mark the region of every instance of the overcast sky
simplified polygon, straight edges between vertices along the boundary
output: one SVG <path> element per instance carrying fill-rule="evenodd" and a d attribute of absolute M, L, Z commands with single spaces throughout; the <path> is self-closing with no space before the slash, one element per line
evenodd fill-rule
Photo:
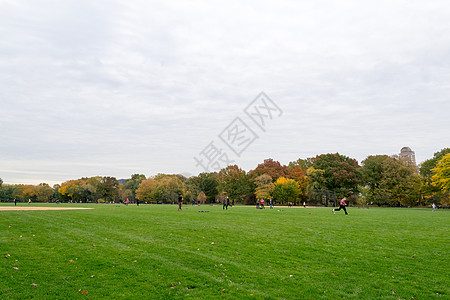
<path fill-rule="evenodd" d="M 404 145 L 415 151 L 417 162 L 422 162 L 444 147 L 450 147 L 450 1 L 134 1 L 42 1 L 0 0 L 0 178 L 11 184 L 61 183 L 67 180 L 100 175 L 128 178 L 133 174 L 179 173 L 196 175 L 205 169 L 193 158 L 226 157 L 248 172 L 268 157 L 284 163 L 325 153 L 340 153 L 361 161 L 371 154 L 397 154 Z M 266 93 L 266 110 L 253 101 L 262 92 Z M 260 107 L 261 117 L 244 112 Z M 265 122 L 263 127 L 257 126 L 262 117 Z M 231 135 L 233 129 L 243 136 Z M 232 152 L 235 145 L 241 147 L 239 151 Z"/>

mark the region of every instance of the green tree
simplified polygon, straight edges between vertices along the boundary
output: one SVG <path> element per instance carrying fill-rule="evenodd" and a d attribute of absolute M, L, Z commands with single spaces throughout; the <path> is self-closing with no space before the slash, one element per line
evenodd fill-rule
<path fill-rule="evenodd" d="M 313 165 L 314 169 L 319 169 L 324 171 L 323 176 L 324 182 L 320 184 L 324 188 L 335 192 L 338 198 L 345 197 L 358 192 L 358 186 L 361 181 L 360 167 L 356 160 L 346 156 L 338 154 L 322 154 L 313 159 Z M 318 182 L 312 184 L 317 184 Z"/>
<path fill-rule="evenodd" d="M 14 200 L 14 198 L 17 198 L 18 201 L 22 198 L 18 197 L 17 196 L 16 190 L 14 185 L 3 184 L 0 188 L 0 202 L 10 202 Z"/>
<path fill-rule="evenodd" d="M 101 179 L 99 187 L 99 194 L 100 198 L 104 199 L 106 202 L 111 201 L 115 202 L 118 198 L 119 184 L 118 180 L 114 177 L 113 177 L 106 176 Z"/>
<path fill-rule="evenodd" d="M 295 161 L 289 163 L 288 165 L 288 169 L 291 170 L 299 166 L 300 166 L 302 170 L 307 170 L 311 167 L 313 166 L 313 162 L 314 158 L 310 158 L 302 159 L 300 158 Z"/>
<path fill-rule="evenodd" d="M 215 199 L 219 192 L 218 190 L 219 182 L 217 173 L 200 173 L 200 175 L 189 178 L 186 183 L 186 189 L 190 191 L 194 195 L 197 197 L 202 191 L 206 197 L 208 202 L 213 203 Z"/>
<path fill-rule="evenodd" d="M 245 171 L 241 169 L 236 165 L 230 165 L 220 171 L 218 175 L 219 179 L 219 190 L 225 193 L 232 201 L 239 202 L 244 202 L 247 197 L 254 192 L 254 187 L 249 175 Z"/>
<path fill-rule="evenodd" d="M 362 163 L 363 184 L 369 188 L 365 193 L 366 199 L 369 203 L 373 203 L 379 205 L 389 205 L 393 206 L 404 205 L 417 205 L 420 198 L 420 191 L 422 182 L 412 166 L 409 166 L 399 159 L 393 158 L 386 155 L 368 156 Z"/>
<path fill-rule="evenodd" d="M 37 201 L 42 202 L 51 202 L 52 198 L 53 200 L 54 191 L 52 187 L 45 183 L 41 183 L 38 188 L 37 195 Z"/>

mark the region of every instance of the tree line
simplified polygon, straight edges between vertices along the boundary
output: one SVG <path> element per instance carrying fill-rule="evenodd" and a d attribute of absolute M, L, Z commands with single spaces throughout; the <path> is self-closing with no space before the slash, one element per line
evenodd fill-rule
<path fill-rule="evenodd" d="M 231 165 L 217 172 L 203 173 L 188 178 L 182 175 L 160 174 L 148 178 L 142 174 L 134 174 L 122 184 L 114 177 L 102 176 L 70 180 L 52 187 L 45 183 L 37 185 L 7 185 L 0 178 L 0 201 L 5 202 L 18 201 L 49 202 L 76 202 L 115 203 L 129 200 L 144 203 L 175 203 L 179 194 L 183 195 L 184 201 L 190 203 L 218 203 L 228 196 L 234 203 L 253 204 L 259 199 L 272 199 L 276 202 L 297 204 L 305 202 L 309 204 L 326 205 L 333 204 L 342 197 L 347 197 L 351 203 L 396 206 L 415 206 L 433 204 L 450 206 L 450 148 L 444 148 L 418 167 L 411 162 L 396 156 L 379 155 L 369 156 L 359 164 L 357 160 L 341 154 L 324 154 L 309 158 L 296 160 L 286 165 L 272 159 L 267 159 L 249 172 L 244 171 L 237 165 Z"/>

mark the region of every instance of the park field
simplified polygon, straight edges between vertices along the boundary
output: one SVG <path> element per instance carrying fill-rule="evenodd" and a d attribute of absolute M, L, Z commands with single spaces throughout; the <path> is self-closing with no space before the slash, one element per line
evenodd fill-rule
<path fill-rule="evenodd" d="M 429 299 L 450 299 L 450 211 L 423 209 L 374 208 L 366 209 L 350 207 L 348 217 L 341 211 L 333 214 L 330 208 L 276 207 L 272 209 L 257 210 L 253 207 L 235 206 L 224 212 L 221 206 L 184 206 L 180 213 L 175 205 L 145 205 L 81 204 L 31 204 L 37 207 L 82 207 L 94 209 L 76 210 L 29 211 L 0 211 L 0 299 L 179 299 L 184 298 L 215 299 Z"/>

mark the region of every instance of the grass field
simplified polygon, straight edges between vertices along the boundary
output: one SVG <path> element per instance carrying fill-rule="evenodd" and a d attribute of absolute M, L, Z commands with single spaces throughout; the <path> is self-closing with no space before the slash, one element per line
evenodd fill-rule
<path fill-rule="evenodd" d="M 330 208 L 281 208 L 257 210 L 253 207 L 234 207 L 224 212 L 220 206 L 187 206 L 179 213 L 176 205 L 128 206 L 112 205 L 60 204 L 61 207 L 94 207 L 90 210 L 56 211 L 0 211 L 0 299 L 82 299 L 93 298 L 154 299 L 186 298 L 259 299 L 378 299 L 450 299 L 450 211 L 417 209 L 372 208 L 364 209 L 349 207 L 349 217 L 341 211 L 333 215 Z"/>

